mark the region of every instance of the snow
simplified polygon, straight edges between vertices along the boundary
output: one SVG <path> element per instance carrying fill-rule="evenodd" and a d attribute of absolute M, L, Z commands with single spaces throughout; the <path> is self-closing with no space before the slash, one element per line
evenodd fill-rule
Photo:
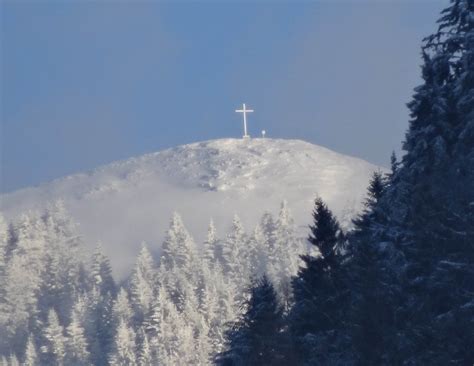
<path fill-rule="evenodd" d="M 257 138 L 253 139 L 223 139 L 194 143 L 113 163 L 86 173 L 75 174 L 35 187 L 24 189 L 0 196 L 0 209 L 7 218 L 13 218 L 26 210 L 43 208 L 50 202 L 61 198 L 72 216 L 79 224 L 78 229 L 90 251 L 100 240 L 106 253 L 111 259 L 115 272 L 121 275 L 128 273 L 144 240 L 152 251 L 158 251 L 160 247 L 173 212 L 179 212 L 190 232 L 199 243 L 204 241 L 210 217 L 214 218 L 218 233 L 227 232 L 235 213 L 240 216 L 247 232 L 251 232 L 257 222 L 265 211 L 277 212 L 280 202 L 286 199 L 302 235 L 306 235 L 315 196 L 321 196 L 344 224 L 348 225 L 352 216 L 360 208 L 371 173 L 380 168 L 365 161 L 337 153 L 325 148 L 299 140 Z"/>

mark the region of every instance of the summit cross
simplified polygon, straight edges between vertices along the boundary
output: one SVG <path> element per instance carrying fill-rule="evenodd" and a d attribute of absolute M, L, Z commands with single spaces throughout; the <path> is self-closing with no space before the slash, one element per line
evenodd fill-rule
<path fill-rule="evenodd" d="M 254 110 L 250 109 L 246 109 L 246 106 L 244 102 L 243 105 L 242 109 L 235 110 L 235 112 L 244 114 L 243 115 L 244 127 L 244 133 L 243 138 L 247 138 L 251 137 L 247 134 L 247 125 L 246 114 L 252 112 L 254 112 Z"/>

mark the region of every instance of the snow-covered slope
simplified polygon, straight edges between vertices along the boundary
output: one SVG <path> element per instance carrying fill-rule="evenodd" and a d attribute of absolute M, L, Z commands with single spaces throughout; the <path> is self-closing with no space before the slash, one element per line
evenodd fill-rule
<path fill-rule="evenodd" d="M 370 175 L 377 167 L 362 160 L 339 154 L 322 147 L 298 140 L 254 139 L 221 139 L 181 146 L 163 151 L 113 163 L 90 172 L 70 176 L 36 187 L 19 190 L 1 197 L 1 210 L 10 219 L 27 209 L 41 209 L 49 202 L 62 199 L 72 216 L 79 224 L 79 230 L 87 245 L 92 247 L 101 241 L 115 268 L 119 272 L 130 267 L 142 241 L 146 241 L 151 248 L 159 248 L 172 212 L 176 211 L 181 214 L 187 227 L 198 241 L 203 240 L 211 215 L 221 233 L 226 232 L 234 213 L 239 215 L 249 231 L 266 210 L 276 212 L 282 200 L 287 200 L 296 222 L 304 233 L 311 219 L 312 204 L 316 195 L 320 195 L 343 222 L 348 222 L 351 215 L 360 208 Z"/>

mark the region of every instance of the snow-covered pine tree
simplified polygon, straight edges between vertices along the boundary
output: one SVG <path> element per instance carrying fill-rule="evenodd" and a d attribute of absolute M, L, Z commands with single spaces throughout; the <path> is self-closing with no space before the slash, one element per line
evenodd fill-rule
<path fill-rule="evenodd" d="M 137 348 L 137 366 L 150 366 L 154 365 L 153 362 L 153 357 L 151 347 L 149 342 L 149 338 L 143 326 L 138 329 L 137 336 L 138 343 Z"/>
<path fill-rule="evenodd" d="M 287 202 L 282 201 L 278 217 L 274 225 L 274 229 L 272 234 L 273 238 L 273 244 L 270 248 L 269 256 L 272 260 L 269 264 L 268 274 L 275 286 L 284 303 L 290 302 L 292 292 L 291 285 L 291 279 L 298 272 L 299 257 L 302 253 L 299 243 L 295 233 L 294 223 Z"/>
<path fill-rule="evenodd" d="M 275 226 L 275 219 L 271 213 L 271 212 L 266 211 L 262 216 L 260 223 L 261 226 L 269 242 L 273 241 Z"/>
<path fill-rule="evenodd" d="M 66 349 L 65 358 L 65 365 L 83 366 L 90 365 L 90 355 L 88 348 L 87 341 L 85 335 L 85 331 L 80 321 L 81 315 L 79 312 L 73 311 L 70 324 L 67 326 L 66 330 L 65 351 Z"/>
<path fill-rule="evenodd" d="M 25 352 L 22 365 L 26 366 L 37 366 L 39 362 L 38 354 L 37 351 L 33 335 L 29 334 L 28 340 L 26 344 Z"/>
<path fill-rule="evenodd" d="M 83 255 L 80 248 L 82 243 L 75 231 L 75 225 L 68 215 L 63 203 L 59 201 L 53 204 L 50 204 L 42 214 L 41 219 L 44 225 L 44 239 L 46 244 L 45 249 L 44 266 L 41 277 L 41 287 L 38 296 L 38 307 L 41 315 L 45 316 L 48 309 L 53 306 L 57 311 L 60 321 L 65 324 L 69 323 L 70 310 L 74 303 L 76 294 L 84 290 L 86 285 L 83 276 L 84 264 Z"/>
<path fill-rule="evenodd" d="M 214 222 L 211 217 L 208 229 L 206 239 L 203 245 L 202 259 L 206 265 L 210 268 L 214 265 L 216 261 L 222 259 L 222 248 L 218 244 L 217 231 Z"/>
<path fill-rule="evenodd" d="M 193 360 L 194 344 L 192 327 L 186 323 L 167 293 L 165 288 L 161 286 L 158 291 L 157 295 L 154 299 L 151 313 L 146 317 L 145 321 L 146 331 L 148 335 L 150 348 L 153 356 L 154 364 L 162 364 L 166 365 L 179 364 L 190 364 L 189 360 Z"/>
<path fill-rule="evenodd" d="M 3 280 L 4 272 L 7 260 L 7 250 L 9 238 L 8 226 L 2 213 L 0 211 L 0 280 Z M 0 281 L 0 291 L 1 291 L 1 288 L 3 281 Z M 0 298 L 0 300 L 3 299 L 0 296 Z M 0 295 L 1 296 L 1 292 L 0 293 Z"/>
<path fill-rule="evenodd" d="M 49 309 L 47 323 L 43 333 L 43 336 L 45 340 L 45 345 L 41 349 L 42 353 L 41 358 L 43 363 L 49 365 L 57 365 L 59 366 L 64 365 L 64 361 L 66 353 L 66 343 L 63 326 L 60 324 L 58 316 L 54 309 Z"/>
<path fill-rule="evenodd" d="M 267 211 L 263 214 L 259 224 L 263 231 L 265 238 L 265 245 L 269 263 L 273 263 L 277 262 L 277 258 L 273 258 L 274 252 L 273 248 L 275 240 L 276 223 L 275 219 L 271 213 Z"/>
<path fill-rule="evenodd" d="M 180 215 L 175 212 L 172 217 L 169 228 L 162 246 L 162 254 L 161 261 L 165 266 L 167 268 L 175 268 L 173 267 L 184 269 L 188 272 L 197 261 L 197 257 L 194 240 L 186 229 Z M 186 273 L 186 275 L 190 275 L 192 273 Z"/>
<path fill-rule="evenodd" d="M 0 334 L 6 334 L 7 330 L 6 328 L 7 326 L 9 314 L 8 315 L 9 309 L 6 303 L 6 291 L 5 287 L 7 279 L 6 277 L 7 255 L 7 250 L 9 242 L 9 238 L 8 225 L 0 211 Z M 8 348 L 7 337 L 3 337 L 0 341 L 0 356 Z"/>
<path fill-rule="evenodd" d="M 134 313 L 131 305 L 127 291 L 123 288 L 121 288 L 118 293 L 117 298 L 114 300 L 112 314 L 113 321 L 117 327 L 121 321 L 131 326 L 132 326 Z"/>
<path fill-rule="evenodd" d="M 102 246 L 99 242 L 92 257 L 91 271 L 90 276 L 92 283 L 92 287 L 95 287 L 99 292 L 101 296 L 110 295 L 114 296 L 116 291 L 116 285 L 112 275 L 112 271 L 109 259 L 105 255 Z"/>
<path fill-rule="evenodd" d="M 135 324 L 137 327 L 141 325 L 145 316 L 151 309 L 151 303 L 155 290 L 157 278 L 157 274 L 154 261 L 150 253 L 145 244 L 144 243 L 137 258 L 136 263 L 131 275 L 130 282 L 130 299 L 135 315 Z"/>
<path fill-rule="evenodd" d="M 20 366 L 20 363 L 17 356 L 15 355 L 17 354 L 11 353 L 9 359 L 9 366 Z"/>
<path fill-rule="evenodd" d="M 14 222 L 11 228 L 11 240 L 15 244 L 5 269 L 3 286 L 4 296 L 1 309 L 3 314 L 0 318 L 3 323 L 4 334 L 2 338 L 6 341 L 10 350 L 17 354 L 23 354 L 27 338 L 32 326 L 37 322 L 37 295 L 40 285 L 46 250 L 46 243 L 44 239 L 44 225 L 38 214 L 34 213 L 27 214 L 22 214 L 18 220 Z"/>
<path fill-rule="evenodd" d="M 107 364 L 107 359 L 110 352 L 113 340 L 114 326 L 112 315 L 113 302 L 115 297 L 116 287 L 113 277 L 109 259 L 104 255 L 100 243 L 92 256 L 91 272 L 90 277 L 92 287 L 87 296 L 87 314 L 86 318 L 87 322 L 85 329 L 91 355 L 92 364 L 100 365 Z"/>
<path fill-rule="evenodd" d="M 247 241 L 243 225 L 240 219 L 237 215 L 234 215 L 231 230 L 224 241 L 223 248 L 224 270 L 227 276 L 233 278 L 238 286 L 245 286 L 249 278 L 249 255 L 247 245 Z"/>
<path fill-rule="evenodd" d="M 269 257 L 268 248 L 266 245 L 266 239 L 261 225 L 258 223 L 255 227 L 252 233 L 248 239 L 249 260 L 250 274 L 251 278 L 258 278 L 262 277 L 266 273 L 268 273 L 268 259 Z"/>
<path fill-rule="evenodd" d="M 218 275 L 209 273 L 206 275 L 207 281 L 202 291 L 202 295 L 198 310 L 205 323 L 205 327 L 207 328 L 207 335 L 208 339 L 214 350 L 220 344 L 222 340 L 220 336 L 221 335 L 220 330 L 226 320 L 220 318 L 221 314 L 219 294 L 216 284 Z"/>
<path fill-rule="evenodd" d="M 124 322 L 125 321 L 121 320 L 117 328 L 113 343 L 112 350 L 109 357 L 111 365 L 126 366 L 137 366 L 137 358 L 136 335 L 132 327 Z"/>

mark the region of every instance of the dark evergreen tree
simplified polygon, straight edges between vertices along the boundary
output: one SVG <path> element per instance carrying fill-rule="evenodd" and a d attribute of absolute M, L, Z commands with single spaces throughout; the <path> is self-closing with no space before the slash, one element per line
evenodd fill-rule
<path fill-rule="evenodd" d="M 351 307 L 346 326 L 349 332 L 354 356 L 354 361 L 361 365 L 378 365 L 387 363 L 385 351 L 396 346 L 396 342 L 394 329 L 396 320 L 395 311 L 400 292 L 393 269 L 391 261 L 395 259 L 391 254 L 390 246 L 381 246 L 380 242 L 384 240 L 384 231 L 387 223 L 384 207 L 379 204 L 389 184 L 380 172 L 375 172 L 369 184 L 365 206 L 361 214 L 353 221 L 354 229 L 348 236 L 350 255 L 349 267 L 351 288 Z"/>
<path fill-rule="evenodd" d="M 318 198 L 315 202 L 315 208 L 313 214 L 314 223 L 310 227 L 311 231 L 308 240 L 319 252 L 318 256 L 306 255 L 302 256 L 303 264 L 293 281 L 294 303 L 289 315 L 290 327 L 290 337 L 293 341 L 293 353 L 299 357 L 298 363 L 308 364 L 319 363 L 317 364 L 347 363 L 348 359 L 343 344 L 347 340 L 344 334 L 343 328 L 349 291 L 347 286 L 344 260 L 344 256 L 337 250 L 341 242 L 341 232 L 338 222 L 322 200 Z"/>
<path fill-rule="evenodd" d="M 278 297 L 271 282 L 264 276 L 254 284 L 250 291 L 250 296 L 245 304 L 246 312 L 231 327 L 226 334 L 227 342 L 227 346 L 225 351 L 217 355 L 216 360 L 217 365 L 233 366 L 288 365 L 288 360 L 283 356 L 284 346 L 286 342 L 282 342 L 284 321 L 283 320 L 283 308 L 279 302 Z"/>
<path fill-rule="evenodd" d="M 386 174 L 386 176 L 387 184 L 391 184 L 395 177 L 399 169 L 400 165 L 400 163 L 397 158 L 395 151 L 392 151 L 392 153 L 390 157 L 390 172 Z"/>
<path fill-rule="evenodd" d="M 354 253 L 353 262 L 359 264 L 355 270 L 355 299 L 358 311 L 351 320 L 353 329 L 359 329 L 352 340 L 361 364 L 472 364 L 474 360 L 473 300 L 474 286 L 474 218 L 473 214 L 474 190 L 474 90 L 473 85 L 474 57 L 474 0 L 453 0 L 448 8 L 443 11 L 438 32 L 426 39 L 423 48 L 423 84 L 416 89 L 413 101 L 408 104 L 411 114 L 410 126 L 403 146 L 406 153 L 394 178 L 371 214 L 365 217 L 366 226 L 351 238 L 350 244 Z"/>
<path fill-rule="evenodd" d="M 380 199 L 383 195 L 387 187 L 387 181 L 383 175 L 380 171 L 375 171 L 372 175 L 367 191 L 367 196 L 364 203 L 364 208 L 361 214 L 356 217 L 353 221 L 354 227 L 355 228 L 351 236 L 354 237 L 356 232 L 359 235 L 363 233 L 364 229 L 370 226 L 375 220 L 381 223 L 382 217 L 382 210 L 376 210 L 378 203 Z"/>
<path fill-rule="evenodd" d="M 315 200 L 315 207 L 313 213 L 313 225 L 310 226 L 310 233 L 308 240 L 320 253 L 326 265 L 329 266 L 335 262 L 336 258 L 336 248 L 339 242 L 338 238 L 341 231 L 338 221 L 320 197 Z"/>
<path fill-rule="evenodd" d="M 399 165 L 395 151 L 392 151 L 391 158 L 390 157 L 391 172 L 393 176 L 397 171 L 399 166 Z"/>

